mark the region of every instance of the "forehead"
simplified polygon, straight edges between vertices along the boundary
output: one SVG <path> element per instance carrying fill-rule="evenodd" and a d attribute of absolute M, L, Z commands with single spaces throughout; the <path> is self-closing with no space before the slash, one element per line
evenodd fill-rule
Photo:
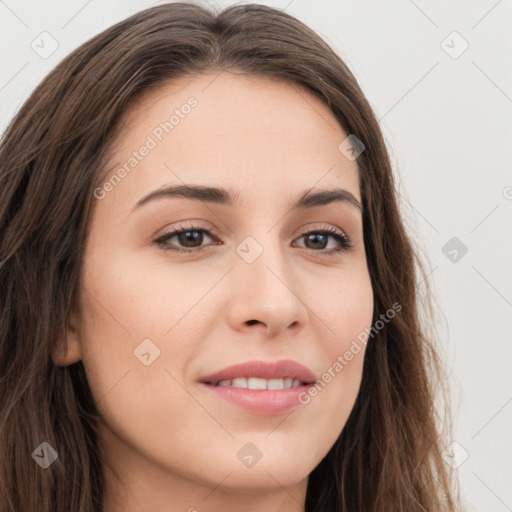
<path fill-rule="evenodd" d="M 210 184 L 239 191 L 279 191 L 289 194 L 306 188 L 335 186 L 349 189 L 356 198 L 360 200 L 357 164 L 341 154 L 338 147 L 347 136 L 328 107 L 320 99 L 290 83 L 262 77 L 244 76 L 223 72 L 219 74 L 184 77 L 144 94 L 123 116 L 122 127 L 113 150 L 106 179 L 123 166 L 127 172 L 112 197 L 122 195 L 133 203 L 145 193 L 157 187 L 174 183 Z"/>

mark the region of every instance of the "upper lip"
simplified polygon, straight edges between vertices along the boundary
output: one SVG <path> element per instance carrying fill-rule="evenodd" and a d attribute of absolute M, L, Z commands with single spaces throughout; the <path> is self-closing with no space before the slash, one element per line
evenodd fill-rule
<path fill-rule="evenodd" d="M 267 379 L 277 379 L 289 377 L 300 381 L 307 384 L 313 383 L 317 380 L 313 372 L 305 366 L 292 360 L 280 360 L 275 362 L 255 361 L 250 361 L 230 366 L 211 374 L 205 376 L 200 379 L 200 382 L 205 383 L 215 384 L 223 380 L 231 380 L 235 378 L 243 377 L 247 378 L 252 377 Z"/>

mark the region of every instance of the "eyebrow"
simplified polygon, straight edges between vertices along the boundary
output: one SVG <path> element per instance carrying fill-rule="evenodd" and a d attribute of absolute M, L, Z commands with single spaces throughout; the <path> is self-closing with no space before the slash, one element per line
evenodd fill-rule
<path fill-rule="evenodd" d="M 238 206 L 240 196 L 238 192 L 232 193 L 223 188 L 200 185 L 172 185 L 154 191 L 149 193 L 138 201 L 133 209 L 134 210 L 154 200 L 165 198 L 186 198 L 211 203 L 230 206 Z M 298 199 L 292 206 L 291 210 L 302 210 L 314 207 L 326 205 L 335 202 L 341 202 L 353 206 L 362 212 L 363 208 L 360 202 L 356 199 L 352 193 L 344 189 L 335 187 L 336 188 L 316 190 L 311 188 L 303 191 Z"/>

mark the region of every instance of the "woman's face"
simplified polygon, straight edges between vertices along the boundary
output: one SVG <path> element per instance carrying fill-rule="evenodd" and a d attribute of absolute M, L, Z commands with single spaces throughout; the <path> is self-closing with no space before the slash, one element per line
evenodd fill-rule
<path fill-rule="evenodd" d="M 223 482 L 217 490 L 276 491 L 305 488 L 307 477 L 339 437 L 356 399 L 361 380 L 364 346 L 353 342 L 371 324 L 374 300 L 365 256 L 357 163 L 338 149 L 347 137 L 326 105 L 313 96 L 284 83 L 222 73 L 180 80 L 146 95 L 123 117 L 124 125 L 114 149 L 109 175 L 96 189 L 83 268 L 79 318 L 73 319 L 65 365 L 81 359 L 101 418 L 101 442 L 109 460 L 130 487 L 163 483 L 176 491 L 203 489 L 202 498 Z M 332 200 L 302 201 L 304 192 L 340 191 Z M 221 375 L 214 374 L 241 363 L 256 363 Z M 305 383 L 320 379 L 316 394 Z M 191 187 L 216 187 L 223 193 L 199 190 Z M 183 194 L 164 191 L 179 186 Z M 186 231 L 174 236 L 171 229 Z"/>

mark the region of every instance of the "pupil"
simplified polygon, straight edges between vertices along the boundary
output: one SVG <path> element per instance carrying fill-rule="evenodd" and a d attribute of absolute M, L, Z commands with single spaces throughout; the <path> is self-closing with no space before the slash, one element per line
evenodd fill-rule
<path fill-rule="evenodd" d="M 320 239 L 321 239 L 320 245 L 323 246 L 325 245 L 326 237 L 325 235 L 321 234 L 312 234 L 307 237 L 307 238 L 309 241 L 313 241 L 314 243 Z M 312 247 L 315 248 L 315 246 Z"/>
<path fill-rule="evenodd" d="M 180 242 L 184 244 L 186 246 L 193 246 L 194 242 L 195 242 L 199 241 L 199 245 L 201 244 L 202 240 L 202 233 L 201 235 L 199 231 L 185 231 L 179 235 L 180 237 Z M 192 244 L 193 245 L 189 245 L 189 242 L 193 243 Z"/>

